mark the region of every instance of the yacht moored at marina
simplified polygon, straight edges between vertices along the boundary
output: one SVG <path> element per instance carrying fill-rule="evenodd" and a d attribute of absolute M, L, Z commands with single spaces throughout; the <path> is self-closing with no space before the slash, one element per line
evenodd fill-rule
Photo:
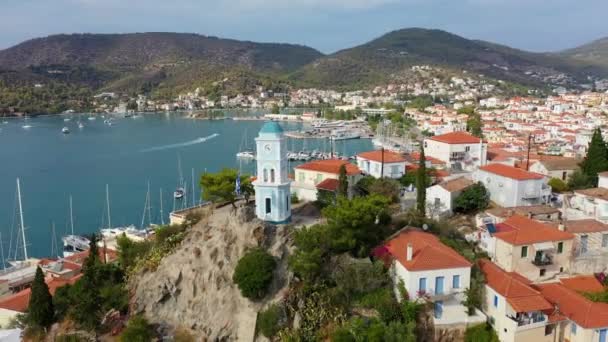
<path fill-rule="evenodd" d="M 330 135 L 330 139 L 336 141 L 341 140 L 356 139 L 360 138 L 360 133 L 357 131 L 349 129 L 334 129 Z"/>

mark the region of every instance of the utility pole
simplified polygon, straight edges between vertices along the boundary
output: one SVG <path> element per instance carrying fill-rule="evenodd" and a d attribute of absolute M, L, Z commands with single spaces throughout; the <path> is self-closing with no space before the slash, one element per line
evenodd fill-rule
<path fill-rule="evenodd" d="M 534 136 L 531 134 L 529 134 L 528 141 L 527 157 L 526 166 L 526 171 L 529 171 L 530 157 L 532 142 L 532 140 Z"/>

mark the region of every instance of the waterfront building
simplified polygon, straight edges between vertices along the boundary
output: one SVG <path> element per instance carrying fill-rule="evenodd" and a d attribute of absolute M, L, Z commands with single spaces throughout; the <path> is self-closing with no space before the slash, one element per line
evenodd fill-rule
<path fill-rule="evenodd" d="M 431 137 L 424 140 L 425 156 L 436 158 L 446 163 L 449 169 L 456 171 L 472 171 L 486 164 L 487 154 L 487 144 L 481 139 L 465 132 L 453 132 L 445 134 Z"/>
<path fill-rule="evenodd" d="M 337 192 L 339 182 L 338 182 L 341 166 L 345 165 L 348 184 L 349 197 L 352 195 L 353 189 L 356 184 L 362 177 L 360 169 L 355 165 L 343 160 L 332 159 L 330 160 L 319 160 L 313 161 L 300 165 L 295 168 L 295 179 L 292 187 L 292 191 L 300 200 L 309 201 L 313 201 L 317 200 L 317 194 L 319 190 Z"/>
<path fill-rule="evenodd" d="M 406 160 L 403 154 L 386 150 L 377 150 L 360 153 L 356 156 L 357 164 L 364 174 L 370 175 L 375 178 L 381 178 L 385 177 L 398 179 L 402 177 L 406 172 Z"/>
<path fill-rule="evenodd" d="M 259 135 L 256 139 L 257 178 L 253 183 L 255 189 L 256 203 L 256 213 L 257 217 L 265 221 L 275 223 L 284 223 L 289 221 L 291 217 L 291 209 L 290 188 L 291 182 L 288 176 L 287 144 L 284 132 L 280 125 L 276 122 L 271 121 L 264 124 L 259 133 Z"/>

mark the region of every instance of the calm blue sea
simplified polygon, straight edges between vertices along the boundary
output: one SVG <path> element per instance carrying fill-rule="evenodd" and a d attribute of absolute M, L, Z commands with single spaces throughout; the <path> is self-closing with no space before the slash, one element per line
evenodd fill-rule
<path fill-rule="evenodd" d="M 160 189 L 163 189 L 164 221 L 168 221 L 168 212 L 184 203 L 174 203 L 172 193 L 179 181 L 178 160 L 187 186 L 191 189 L 192 169 L 195 175 L 196 201 L 201 197 L 197 179 L 204 170 L 213 172 L 225 167 L 240 168 L 245 173 L 255 173 L 255 163 L 241 163 L 234 157 L 243 145 L 253 149 L 254 139 L 262 125 L 263 121 L 209 121 L 188 119 L 179 114 L 158 113 L 136 118 L 115 119 L 112 126 L 105 125 L 101 117 L 94 121 L 87 120 L 88 115 L 81 115 L 81 121 L 86 126 L 80 130 L 77 125 L 79 116 L 50 116 L 28 119 L 0 121 L 0 228 L 5 256 L 14 251 L 17 222 L 16 197 L 16 177 L 21 178 L 22 196 L 29 254 L 36 257 L 49 256 L 52 249 L 53 236 L 51 226 L 55 223 L 57 246 L 61 238 L 69 229 L 69 196 L 73 196 L 75 234 L 91 233 L 107 225 L 105 203 L 105 186 L 109 185 L 112 225 L 141 225 L 148 184 L 150 182 L 152 222 L 160 223 Z M 371 140 L 339 141 L 334 149 L 341 154 L 352 155 L 372 148 Z M 330 150 L 327 141 L 312 140 L 289 140 L 289 147 L 294 150 L 311 149 Z M 302 124 L 281 123 L 286 130 L 300 129 Z M 61 130 L 66 125 L 72 134 L 63 135 Z M 188 191 L 187 203 L 192 204 L 192 191 Z M 215 134 L 219 136 L 200 142 L 205 138 Z M 64 118 L 72 118 L 70 122 L 64 122 Z M 32 125 L 28 130 L 22 125 Z"/>

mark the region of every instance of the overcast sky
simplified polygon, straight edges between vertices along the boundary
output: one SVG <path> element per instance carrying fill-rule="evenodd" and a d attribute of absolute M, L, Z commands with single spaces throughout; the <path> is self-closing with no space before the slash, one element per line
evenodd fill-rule
<path fill-rule="evenodd" d="M 0 0 L 0 49 L 9 47 L 27 39 L 61 33 L 117 33 L 154 31 L 177 32 L 191 32 L 236 39 L 271 42 L 284 42 L 308 45 L 327 53 L 366 42 L 391 30 L 410 27 L 440 28 L 469 38 L 485 40 L 534 51 L 553 51 L 573 47 L 608 35 L 606 16 L 608 12 L 608 0 L 230 0 Z"/>

